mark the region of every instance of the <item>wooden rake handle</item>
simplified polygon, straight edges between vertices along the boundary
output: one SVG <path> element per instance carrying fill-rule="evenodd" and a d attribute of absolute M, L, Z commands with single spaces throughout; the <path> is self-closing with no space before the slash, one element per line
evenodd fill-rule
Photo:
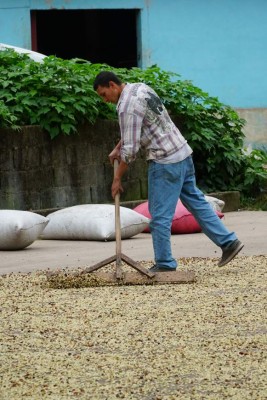
<path fill-rule="evenodd" d="M 121 264 L 121 233 L 120 214 L 120 193 L 118 192 L 115 196 L 115 225 L 116 245 L 116 258 L 117 256 L 116 264 L 119 265 Z M 115 177 L 117 169 L 119 165 L 119 162 L 116 158 L 114 161 L 114 177 Z"/>

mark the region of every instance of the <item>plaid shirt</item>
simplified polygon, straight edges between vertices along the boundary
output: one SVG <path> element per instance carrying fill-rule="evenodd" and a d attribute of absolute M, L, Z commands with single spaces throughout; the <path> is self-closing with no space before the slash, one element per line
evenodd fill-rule
<path fill-rule="evenodd" d="M 152 88 L 142 83 L 128 84 L 124 88 L 119 99 L 117 106 L 117 110 L 121 134 L 121 159 L 127 163 L 134 161 L 138 152 L 141 147 L 146 149 L 146 156 L 147 160 L 161 160 L 172 155 L 184 146 L 187 142 L 173 122 L 158 96 Z"/>

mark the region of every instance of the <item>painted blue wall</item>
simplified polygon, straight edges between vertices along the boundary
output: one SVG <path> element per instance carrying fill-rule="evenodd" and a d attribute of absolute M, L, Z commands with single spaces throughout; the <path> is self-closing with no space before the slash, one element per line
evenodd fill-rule
<path fill-rule="evenodd" d="M 2 3 L 3 1 L 7 3 L 5 0 L 0 0 L 0 43 L 10 44 L 10 45 L 31 49 L 31 25 L 29 8 L 24 7 L 2 8 L 3 7 Z M 19 1 L 14 1 L 14 3 L 19 3 Z"/>
<path fill-rule="evenodd" d="M 183 78 L 192 80 L 195 84 L 211 94 L 217 96 L 224 102 L 236 107 L 267 107 L 267 0 L 170 0 L 166 2 L 168 12 L 163 13 L 162 0 L 154 0 L 149 15 L 150 29 L 151 63 L 158 63 L 164 69 L 179 72 Z M 162 9 L 160 15 L 158 9 Z"/>
<path fill-rule="evenodd" d="M 231 106 L 240 108 L 267 107 L 267 0 L 165 0 L 95 0 L 0 0 L 0 42 L 31 49 L 30 16 L 30 9 L 48 9 L 53 8 L 68 9 L 136 8 L 141 10 L 139 40 L 141 44 L 141 67 L 146 67 L 152 64 L 158 64 L 161 68 L 181 74 L 182 79 L 190 79 L 197 86 Z"/>

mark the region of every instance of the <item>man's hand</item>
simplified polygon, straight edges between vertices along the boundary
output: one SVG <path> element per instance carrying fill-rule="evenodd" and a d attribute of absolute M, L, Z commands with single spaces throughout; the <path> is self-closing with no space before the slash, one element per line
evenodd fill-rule
<path fill-rule="evenodd" d="M 115 159 L 117 159 L 120 163 L 121 159 L 120 152 L 121 144 L 121 140 L 109 155 L 109 159 L 111 164 L 113 165 Z"/>
<path fill-rule="evenodd" d="M 121 193 L 124 191 L 122 186 L 121 181 L 123 176 L 126 172 L 128 170 L 128 166 L 125 162 L 121 160 L 115 172 L 111 189 L 111 194 L 114 199 L 117 193 Z"/>
<path fill-rule="evenodd" d="M 118 178 L 114 178 L 111 189 L 112 198 L 114 199 L 117 193 L 122 193 L 124 191 L 122 186 L 121 184 L 121 180 Z"/>

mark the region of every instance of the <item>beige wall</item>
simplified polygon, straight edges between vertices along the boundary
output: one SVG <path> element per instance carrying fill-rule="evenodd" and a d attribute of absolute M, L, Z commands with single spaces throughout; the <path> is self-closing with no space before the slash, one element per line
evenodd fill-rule
<path fill-rule="evenodd" d="M 267 108 L 252 108 L 250 109 L 236 109 L 240 117 L 246 120 L 246 124 L 244 128 L 244 132 L 246 136 L 245 143 L 248 147 L 249 144 L 253 148 L 261 148 L 267 150 Z"/>

